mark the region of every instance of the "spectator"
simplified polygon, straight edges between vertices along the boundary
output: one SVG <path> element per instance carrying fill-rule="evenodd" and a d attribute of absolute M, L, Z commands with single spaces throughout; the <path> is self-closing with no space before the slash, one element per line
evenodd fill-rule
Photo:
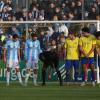
<path fill-rule="evenodd" d="M 64 32 L 64 36 L 67 37 L 68 35 L 68 29 L 66 25 L 64 24 L 62 24 L 59 28 L 59 32 Z"/>
<path fill-rule="evenodd" d="M 2 12 L 4 5 L 4 4 L 3 0 L 1 0 L 0 3 L 0 12 Z"/>
<path fill-rule="evenodd" d="M 20 36 L 20 33 L 16 27 L 17 26 L 13 26 L 12 29 L 12 33 L 14 34 L 18 34 L 16 35 Z"/>
<path fill-rule="evenodd" d="M 92 7 L 89 13 L 88 17 L 91 21 L 92 20 L 96 19 L 97 14 L 96 13 L 96 8 L 94 7 Z"/>
<path fill-rule="evenodd" d="M 49 26 L 47 32 L 50 36 L 52 35 L 54 31 L 52 27 L 53 26 Z"/>
<path fill-rule="evenodd" d="M 43 21 L 45 17 L 45 11 L 40 5 L 39 8 L 39 16 L 38 20 Z"/>
<path fill-rule="evenodd" d="M 2 19 L 5 21 L 7 21 L 7 18 L 9 14 L 7 11 L 7 7 L 4 7 L 2 10 L 1 14 L 0 14 Z"/>
<path fill-rule="evenodd" d="M 42 30 L 40 33 L 39 39 L 40 43 L 40 46 L 43 52 L 44 51 L 46 50 L 46 44 L 45 46 L 46 43 L 45 34 Z"/>
<path fill-rule="evenodd" d="M 31 11 L 33 18 L 34 22 L 36 20 L 38 20 L 39 15 L 39 11 L 37 7 L 38 6 L 33 6 L 32 10 Z"/>
<path fill-rule="evenodd" d="M 50 36 L 47 31 L 45 34 L 45 44 L 46 50 L 49 48 L 50 44 L 49 45 L 50 41 Z"/>
<path fill-rule="evenodd" d="M 21 20 L 19 19 L 24 17 L 23 16 L 21 9 L 17 8 L 17 9 L 14 15 L 15 18 L 13 19 L 17 20 Z"/>
<path fill-rule="evenodd" d="M 28 20 L 30 21 L 34 20 L 34 19 L 31 12 L 29 12 L 28 15 Z"/>

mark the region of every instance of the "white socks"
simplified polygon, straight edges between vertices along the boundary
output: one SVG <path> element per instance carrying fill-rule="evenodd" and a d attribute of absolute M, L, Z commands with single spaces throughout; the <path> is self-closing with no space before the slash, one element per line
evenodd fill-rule
<path fill-rule="evenodd" d="M 7 85 L 9 85 L 10 77 L 10 72 L 7 71 L 6 75 L 7 81 Z"/>
<path fill-rule="evenodd" d="M 10 72 L 7 71 L 6 75 L 7 85 L 9 85 L 10 79 Z M 33 81 L 34 85 L 37 85 L 37 74 L 33 74 Z M 20 83 L 23 84 L 20 72 L 17 72 L 17 76 Z M 25 84 L 27 85 L 28 80 L 30 75 L 30 73 L 27 73 L 25 79 Z"/>
<path fill-rule="evenodd" d="M 34 85 L 37 85 L 37 74 L 33 74 L 34 80 L 33 78 Z"/>
<path fill-rule="evenodd" d="M 18 79 L 21 84 L 22 82 L 22 80 L 20 72 L 17 72 Z"/>
<path fill-rule="evenodd" d="M 25 79 L 25 84 L 27 84 L 30 74 L 28 73 L 27 72 Z"/>
<path fill-rule="evenodd" d="M 7 85 L 9 85 L 10 79 L 10 72 L 7 71 L 6 75 Z M 17 76 L 20 83 L 22 84 L 22 80 L 20 72 L 17 72 Z"/>
<path fill-rule="evenodd" d="M 33 74 L 33 81 L 34 85 L 37 85 L 37 74 Z M 25 79 L 25 85 L 27 85 L 30 74 L 28 73 L 27 72 Z"/>

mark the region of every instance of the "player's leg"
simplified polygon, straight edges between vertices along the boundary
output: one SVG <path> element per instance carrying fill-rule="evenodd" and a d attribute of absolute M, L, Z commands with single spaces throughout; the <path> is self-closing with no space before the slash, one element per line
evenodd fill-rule
<path fill-rule="evenodd" d="M 26 64 L 26 69 L 25 82 L 25 86 L 27 86 L 28 80 L 30 76 L 30 69 L 32 65 L 32 62 L 28 61 Z"/>
<path fill-rule="evenodd" d="M 11 61 L 7 61 L 7 63 L 6 68 L 7 66 L 6 76 L 7 86 L 9 86 L 10 82 L 10 71 L 13 65 L 13 62 Z"/>
<path fill-rule="evenodd" d="M 42 72 L 42 84 L 44 87 L 45 83 L 46 72 L 47 66 L 48 68 L 48 63 L 46 62 L 48 62 L 45 56 L 46 56 L 47 52 L 42 52 L 44 53 L 40 53 L 39 58 L 43 63 Z"/>
<path fill-rule="evenodd" d="M 86 76 L 87 78 L 87 70 L 86 70 L 87 58 L 83 58 L 81 59 L 82 67 L 82 81 L 81 86 L 87 85 L 86 84 L 87 80 Z"/>
<path fill-rule="evenodd" d="M 27 86 L 28 81 L 30 74 L 30 69 L 28 68 L 26 68 L 26 72 L 25 79 L 25 85 Z"/>
<path fill-rule="evenodd" d="M 62 78 L 61 79 L 61 74 L 58 68 L 59 64 L 59 60 L 57 56 L 57 59 L 53 62 L 51 66 L 54 68 L 55 68 L 56 71 L 59 79 L 60 85 L 61 87 L 63 85 Z"/>
<path fill-rule="evenodd" d="M 18 79 L 20 84 L 23 85 L 21 74 L 19 69 L 19 65 L 18 62 L 14 62 L 14 65 L 13 65 L 16 71 Z"/>
<path fill-rule="evenodd" d="M 66 82 L 69 82 L 71 77 L 70 74 L 70 70 L 72 65 L 72 61 L 70 60 L 66 60 L 65 66 L 66 72 Z"/>
<path fill-rule="evenodd" d="M 33 72 L 34 72 L 33 77 L 34 77 L 33 82 L 34 82 L 34 86 L 35 86 L 39 85 L 37 83 L 38 73 L 38 69 L 34 69 Z"/>
<path fill-rule="evenodd" d="M 74 76 L 75 82 L 77 82 L 79 73 L 79 60 L 74 60 L 73 63 L 74 69 L 75 71 Z"/>
<path fill-rule="evenodd" d="M 90 59 L 90 64 L 91 72 L 92 84 L 94 87 L 95 85 L 95 74 L 96 76 L 95 71 L 95 67 L 94 62 L 94 58 L 90 58 L 89 61 Z"/>
<path fill-rule="evenodd" d="M 38 74 L 38 60 L 34 60 L 33 63 L 33 74 L 34 80 L 33 78 L 34 86 L 38 86 L 37 82 Z"/>
<path fill-rule="evenodd" d="M 63 85 L 61 75 L 60 70 L 59 72 L 58 67 L 55 67 L 59 80 L 60 84 L 61 87 Z"/>
<path fill-rule="evenodd" d="M 51 80 L 51 77 L 52 69 L 50 65 L 47 70 L 48 74 L 48 80 Z"/>
<path fill-rule="evenodd" d="M 43 80 L 42 84 L 44 87 L 45 83 L 46 73 L 46 71 L 48 64 L 47 65 L 44 61 L 43 63 L 42 74 L 42 80 Z"/>
<path fill-rule="evenodd" d="M 21 74 L 19 68 L 15 68 L 16 70 L 17 76 L 20 84 L 23 85 Z"/>
<path fill-rule="evenodd" d="M 7 86 L 9 86 L 10 82 L 10 69 L 11 69 L 8 64 L 7 67 L 6 76 Z"/>

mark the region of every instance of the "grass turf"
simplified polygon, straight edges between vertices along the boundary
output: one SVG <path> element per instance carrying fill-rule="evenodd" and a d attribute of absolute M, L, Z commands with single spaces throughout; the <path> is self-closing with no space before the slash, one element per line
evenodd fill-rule
<path fill-rule="evenodd" d="M 81 87 L 77 85 L 66 86 L 66 85 L 60 87 L 58 83 L 51 83 L 46 85 L 48 86 L 41 87 L 43 86 L 35 87 L 31 84 L 33 83 L 29 83 L 27 87 L 20 86 L 19 83 L 15 82 L 17 83 L 13 83 L 8 87 L 4 84 L 6 83 L 0 83 L 0 100 L 100 100 L 100 90 L 99 86 L 94 87 L 90 86 Z"/>

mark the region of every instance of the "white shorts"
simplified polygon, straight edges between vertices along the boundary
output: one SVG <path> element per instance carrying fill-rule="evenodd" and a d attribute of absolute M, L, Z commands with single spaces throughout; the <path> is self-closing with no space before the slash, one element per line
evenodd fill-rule
<path fill-rule="evenodd" d="M 31 60 L 33 61 L 28 61 L 26 64 L 26 68 L 29 69 L 38 69 L 38 60 Z"/>
<path fill-rule="evenodd" d="M 7 67 L 10 68 L 19 68 L 19 64 L 18 61 L 7 61 Z"/>

